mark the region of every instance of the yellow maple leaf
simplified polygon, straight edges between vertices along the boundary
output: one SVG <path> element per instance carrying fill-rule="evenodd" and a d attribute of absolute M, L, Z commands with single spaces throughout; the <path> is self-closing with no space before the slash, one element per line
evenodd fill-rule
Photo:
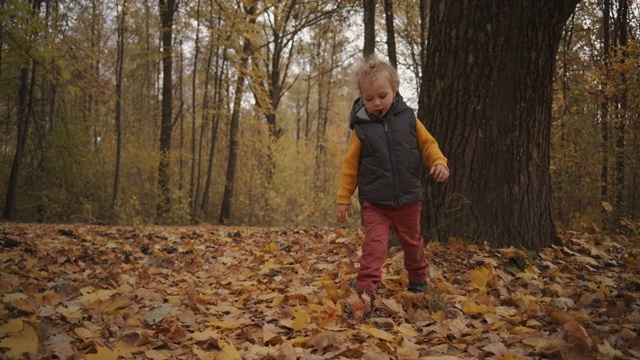
<path fill-rule="evenodd" d="M 487 285 L 488 281 L 492 279 L 493 275 L 490 269 L 486 267 L 479 267 L 469 272 L 470 284 L 480 289 L 485 290 Z"/>
<path fill-rule="evenodd" d="M 493 310 L 493 309 L 494 308 L 478 304 L 474 301 L 469 301 L 464 304 L 462 309 L 465 313 L 470 314 L 483 314 L 494 311 Z"/>
<path fill-rule="evenodd" d="M 395 327 L 396 331 L 397 331 L 405 335 L 414 337 L 418 337 L 421 333 L 417 332 L 411 324 L 403 323 L 402 325 L 398 326 Z"/>
<path fill-rule="evenodd" d="M 12 333 L 20 331 L 23 329 L 23 322 L 22 318 L 18 318 L 14 319 L 10 319 L 6 324 L 0 325 L 0 333 Z"/>
<path fill-rule="evenodd" d="M 25 353 L 36 354 L 38 350 L 38 336 L 35 330 L 28 324 L 22 322 L 22 327 L 19 331 L 12 332 L 10 336 L 0 341 L 0 347 L 8 348 L 9 350 L 5 353 L 11 358 L 18 357 Z"/>
<path fill-rule="evenodd" d="M 307 329 L 309 321 L 310 321 L 310 315 L 303 310 L 302 310 L 299 306 L 295 308 L 293 312 L 295 319 L 291 325 L 291 328 L 295 330 L 302 330 Z"/>
<path fill-rule="evenodd" d="M 388 341 L 394 341 L 395 337 L 391 334 L 383 330 L 381 330 L 372 325 L 366 324 L 364 324 L 360 326 L 361 330 L 377 338 Z"/>
<path fill-rule="evenodd" d="M 91 338 L 98 337 L 98 334 L 94 333 L 94 332 L 88 329 L 83 327 L 73 329 L 74 333 L 84 340 L 90 339 Z"/>

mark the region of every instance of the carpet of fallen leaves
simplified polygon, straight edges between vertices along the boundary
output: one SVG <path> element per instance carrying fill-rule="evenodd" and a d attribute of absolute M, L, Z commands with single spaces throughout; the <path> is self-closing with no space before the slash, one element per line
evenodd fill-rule
<path fill-rule="evenodd" d="M 640 242 L 623 238 L 571 233 L 563 235 L 564 245 L 544 249 L 536 254 L 517 249 L 492 249 L 453 240 L 446 244 L 430 242 L 425 248 L 431 262 L 429 290 L 421 294 L 407 293 L 401 250 L 390 248 L 383 281 L 373 304 L 359 298 L 351 290 L 363 235 L 359 229 L 305 228 L 263 228 L 206 226 L 184 227 L 126 227 L 0 223 L 0 358 L 15 359 L 349 359 L 640 359 Z"/>

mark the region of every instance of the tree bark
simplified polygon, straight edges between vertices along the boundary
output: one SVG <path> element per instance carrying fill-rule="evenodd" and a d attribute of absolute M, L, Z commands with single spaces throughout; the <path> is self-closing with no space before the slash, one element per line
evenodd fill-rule
<path fill-rule="evenodd" d="M 219 219 L 219 223 L 226 224 L 230 221 L 231 215 L 232 201 L 234 189 L 235 174 L 237 165 L 237 161 L 239 141 L 239 126 L 241 107 L 241 103 L 243 98 L 245 81 L 247 76 L 249 60 L 252 50 L 252 44 L 249 36 L 245 37 L 239 66 L 234 95 L 233 107 L 230 124 L 229 147 L 229 153 L 227 167 L 225 186 Z M 256 5 L 252 2 L 247 11 L 247 15 L 249 19 L 249 26 L 255 24 Z"/>
<path fill-rule="evenodd" d="M 363 0 L 364 14 L 364 40 L 363 55 L 365 58 L 370 56 L 375 53 L 375 12 L 376 0 Z"/>
<path fill-rule="evenodd" d="M 117 33 L 117 49 L 115 89 L 116 101 L 115 109 L 116 145 L 116 157 L 113 194 L 112 201 L 112 208 L 115 214 L 119 204 L 119 192 L 121 172 L 122 138 L 122 90 L 123 74 L 124 52 L 124 46 L 125 42 L 124 38 L 125 32 L 125 23 L 127 7 L 127 1 L 123 0 Z"/>
<path fill-rule="evenodd" d="M 172 57 L 173 53 L 172 44 L 174 14 L 177 8 L 177 4 L 176 0 L 160 0 L 161 31 L 162 47 L 163 80 L 162 89 L 161 116 L 160 149 L 159 174 L 158 178 L 159 194 L 157 213 L 157 222 L 161 222 L 170 211 L 170 155 L 173 126 L 172 111 L 173 99 L 172 95 L 173 85 L 172 71 L 173 67 Z"/>
<path fill-rule="evenodd" d="M 201 206 L 201 213 L 205 216 L 209 215 L 209 205 L 211 189 L 213 181 L 213 173 L 215 154 L 215 150 L 217 143 L 219 126 L 222 115 L 222 111 L 225 107 L 223 90 L 224 80 L 226 74 L 228 47 L 224 47 L 220 56 L 219 51 L 220 45 L 216 44 L 215 49 L 216 58 L 214 80 L 214 106 L 217 109 L 212 117 L 212 126 L 210 136 L 210 147 L 208 157 L 207 170 L 205 183 Z M 213 43 L 208 58 L 208 64 L 211 63 L 213 52 Z M 203 106 L 204 108 L 208 109 L 209 105 Z"/>
<path fill-rule="evenodd" d="M 429 85 L 424 80 L 427 76 L 426 72 L 427 70 L 426 65 L 427 43 L 429 24 L 429 0 L 420 0 L 419 6 L 420 26 L 420 73 L 419 86 L 418 103 L 417 118 L 424 122 L 426 120 L 427 108 L 426 100 L 429 98 Z"/>
<path fill-rule="evenodd" d="M 626 126 L 628 115 L 628 93 L 627 89 L 628 81 L 623 69 L 621 70 L 620 77 L 620 85 L 621 89 L 616 95 L 616 107 L 617 111 L 615 128 L 616 132 L 615 150 L 615 169 L 616 191 L 615 195 L 616 211 L 619 219 L 628 215 L 625 206 L 625 148 Z M 627 49 L 628 43 L 628 4 L 627 0 L 618 0 L 618 17 L 617 21 L 618 41 L 618 53 L 617 60 L 623 67 L 629 56 Z"/>
<path fill-rule="evenodd" d="M 601 199 L 602 202 L 608 202 L 609 166 L 608 167 L 609 157 L 609 103 L 608 96 L 605 92 L 603 98 L 600 104 L 601 142 L 602 163 L 601 168 L 601 183 L 600 187 Z M 605 69 L 610 69 L 610 53 L 611 49 L 610 38 L 610 16 L 611 0 L 604 0 L 603 17 L 603 60 Z"/>
<path fill-rule="evenodd" d="M 30 100 L 33 95 L 33 89 L 35 82 L 34 78 L 35 72 L 35 63 L 32 64 L 31 79 L 30 81 L 29 68 L 23 67 L 20 71 L 20 86 L 18 92 L 18 128 L 16 150 L 13 161 L 10 174 L 3 217 L 7 220 L 13 220 L 16 214 L 16 205 L 18 181 L 28 134 L 30 119 Z"/>
<path fill-rule="evenodd" d="M 513 246 L 537 249 L 560 241 L 552 217 L 550 173 L 551 94 L 556 54 L 564 25 L 580 0 L 525 2 L 432 0 L 425 80 L 431 90 L 426 100 L 427 115 L 423 121 L 441 145 L 443 152 L 449 158 L 450 178 L 443 186 L 427 180 L 426 189 L 428 204 L 424 224 L 430 226 L 432 236 L 442 241 L 455 237 L 478 242 L 487 241 L 494 246 Z"/>
<path fill-rule="evenodd" d="M 387 46 L 389 62 L 393 67 L 397 69 L 397 57 L 395 37 L 395 31 L 394 20 L 393 5 L 392 0 L 384 0 L 384 4 L 385 18 L 387 34 Z"/>
<path fill-rule="evenodd" d="M 197 94 L 197 84 L 198 62 L 200 50 L 200 16 L 201 0 L 197 0 L 196 9 L 196 32 L 194 42 L 194 58 L 192 80 L 192 111 L 191 136 L 191 156 L 190 179 L 190 189 L 189 193 L 190 197 L 190 208 L 194 216 L 196 215 L 197 199 L 199 189 L 199 178 L 195 178 L 197 173 L 196 168 L 196 164 L 200 166 L 199 162 L 196 163 L 196 112 L 197 108 L 196 104 Z M 203 111 L 202 117 L 206 116 Z M 210 69 L 206 69 L 207 73 Z"/>

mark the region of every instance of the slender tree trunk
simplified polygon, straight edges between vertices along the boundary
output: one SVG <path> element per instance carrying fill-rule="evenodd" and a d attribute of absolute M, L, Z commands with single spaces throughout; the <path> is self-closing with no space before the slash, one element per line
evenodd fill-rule
<path fill-rule="evenodd" d="M 244 87 L 248 69 L 249 60 L 252 50 L 252 45 L 249 36 L 245 37 L 239 66 L 234 95 L 233 107 L 230 124 L 229 149 L 229 153 L 227 166 L 226 179 L 219 220 L 220 223 L 227 224 L 231 218 L 231 208 L 234 190 L 235 174 L 237 163 L 239 140 L 239 128 L 241 105 L 244 94 Z M 252 26 L 255 22 L 256 5 L 252 2 L 247 11 L 247 15 L 249 18 L 249 25 Z"/>
<path fill-rule="evenodd" d="M 601 152 L 602 156 L 600 193 L 601 193 L 601 202 L 608 202 L 609 166 L 609 103 L 608 96 L 604 90 L 603 93 L 603 98 L 600 104 L 601 138 Z M 610 53 L 611 49 L 610 38 L 610 16 L 611 0 L 604 0 L 603 19 L 603 59 L 606 71 L 608 72 L 610 68 Z"/>
<path fill-rule="evenodd" d="M 424 80 L 427 76 L 426 60 L 427 48 L 427 40 L 429 25 L 429 0 L 420 0 L 419 6 L 420 24 L 420 70 L 418 104 L 417 116 L 422 122 L 426 121 L 427 107 L 426 101 L 429 95 L 429 85 Z M 427 210 L 423 208 L 423 212 Z"/>
<path fill-rule="evenodd" d="M 177 5 L 175 0 L 160 0 L 161 31 L 163 75 L 161 113 L 160 154 L 158 184 L 160 190 L 157 211 L 157 221 L 162 222 L 170 210 L 170 172 L 171 142 L 173 127 L 172 110 L 173 96 L 172 98 L 173 84 L 172 72 L 173 68 L 172 59 L 173 51 L 172 47 L 173 25 L 173 20 Z"/>
<path fill-rule="evenodd" d="M 387 35 L 387 43 L 388 55 L 389 61 L 392 66 L 397 69 L 397 58 L 395 36 L 394 16 L 393 9 L 393 4 L 392 0 L 384 0 L 384 6 L 385 16 Z"/>
<path fill-rule="evenodd" d="M 555 59 L 563 27 L 580 0 L 527 2 L 432 0 L 425 81 L 431 90 L 426 100 L 427 116 L 423 119 L 449 159 L 450 178 L 444 185 L 428 181 L 425 187 L 430 199 L 425 225 L 430 226 L 432 236 L 443 241 L 455 237 L 479 242 L 486 241 L 495 247 L 512 246 L 534 249 L 560 242 L 552 216 L 550 173 L 551 96 Z"/>
<path fill-rule="evenodd" d="M 35 74 L 35 62 L 32 66 L 31 81 L 29 78 L 29 68 L 25 67 L 20 70 L 20 86 L 18 90 L 18 110 L 17 117 L 18 127 L 16 151 L 14 157 L 8 183 L 8 187 L 3 217 L 7 220 L 13 220 L 16 214 L 17 189 L 18 187 L 19 174 L 21 167 L 29 128 L 30 118 L 30 100 L 33 95 L 33 85 L 36 81 L 32 78 Z M 30 87 L 29 82 L 32 82 Z"/>
<path fill-rule="evenodd" d="M 3 77 L 4 61 L 4 54 L 5 32 L 5 24 L 4 22 L 0 22 L 0 79 L 4 78 Z M 0 0 L 0 8 L 5 8 L 6 4 L 6 0 Z"/>
<path fill-rule="evenodd" d="M 115 89 L 116 101 L 115 109 L 116 145 L 116 157 L 114 183 L 112 202 L 112 208 L 114 217 L 119 205 L 119 193 L 121 170 L 122 142 L 122 89 L 123 75 L 124 53 L 125 42 L 124 38 L 125 32 L 125 22 L 127 10 L 127 1 L 123 0 L 119 21 L 117 36 L 117 49 Z"/>
<path fill-rule="evenodd" d="M 221 74 L 223 73 L 220 68 L 220 57 L 218 53 L 220 46 L 218 41 L 214 41 L 214 29 L 211 29 L 210 37 L 209 50 L 207 56 L 207 70 L 204 83 L 204 93 L 202 97 L 202 111 L 206 114 L 203 118 L 205 123 L 216 122 L 219 116 L 219 109 L 214 109 L 215 113 L 211 116 L 209 106 L 209 88 L 211 80 L 211 68 L 215 69 L 213 76 L 214 101 L 214 108 L 217 104 L 217 100 L 220 95 L 218 82 L 221 81 Z M 212 124 L 211 129 L 209 151 L 206 176 L 200 209 L 200 213 L 205 215 L 208 210 L 208 205 L 212 179 L 213 175 L 213 158 L 215 153 L 215 149 L 217 136 L 217 128 Z M 204 141 L 205 131 L 203 126 L 201 134 L 199 155 L 198 156 L 198 170 L 201 166 L 203 145 Z M 215 53 L 215 64 L 212 68 L 211 64 Z M 199 190 L 200 186 L 198 186 L 198 192 L 195 194 L 200 195 Z M 212 13 L 211 21 L 214 21 Z M 198 179 L 200 179 L 200 173 L 198 173 Z"/>
<path fill-rule="evenodd" d="M 364 14 L 364 40 L 363 55 L 365 58 L 370 56 L 375 53 L 375 12 L 376 0 L 363 0 Z"/>
<path fill-rule="evenodd" d="M 180 39 L 179 46 L 179 54 L 178 58 L 179 62 L 178 71 L 178 82 L 177 87 L 178 91 L 179 103 L 180 104 L 177 116 L 175 120 L 179 122 L 179 141 L 178 146 L 179 152 L 178 183 L 178 190 L 182 193 L 184 186 L 184 174 L 185 162 L 184 158 L 185 132 L 185 114 L 182 110 L 185 103 L 184 88 L 184 51 L 182 38 Z M 190 196 L 188 201 L 191 201 Z"/>
<path fill-rule="evenodd" d="M 194 59 L 192 81 L 192 107 L 191 112 L 192 116 L 191 131 L 191 160 L 190 183 L 190 189 L 189 193 L 190 197 L 190 208 L 194 216 L 196 214 L 197 202 L 197 193 L 198 191 L 196 183 L 196 137 L 197 139 L 196 130 L 197 92 L 197 82 L 198 64 L 200 49 L 200 16 L 201 0 L 197 0 L 196 11 L 196 30 L 193 53 Z M 205 116 L 203 111 L 202 117 Z M 208 67 L 205 71 L 209 71 Z"/>
<path fill-rule="evenodd" d="M 628 94 L 627 85 L 628 81 L 624 72 L 620 72 L 621 89 L 616 96 L 617 101 L 616 128 L 615 156 L 616 188 L 615 201 L 616 199 L 616 210 L 619 218 L 626 216 L 625 199 L 625 173 L 626 169 L 625 160 L 625 148 L 626 126 L 628 115 Z M 618 60 L 622 65 L 629 60 L 628 52 L 626 48 L 628 45 L 628 0 L 618 0 L 618 13 L 617 28 L 619 36 L 619 53 Z"/>
<path fill-rule="evenodd" d="M 222 116 L 221 112 L 224 107 L 224 97 L 222 93 L 222 85 L 223 81 L 222 76 L 224 76 L 224 69 L 226 62 L 226 57 L 227 51 L 226 48 L 223 52 L 223 63 L 222 68 L 216 76 L 217 77 L 215 86 L 216 90 L 216 108 L 218 109 L 212 118 L 212 126 L 210 136 L 210 147 L 208 156 L 207 171 L 201 207 L 201 213 L 205 216 L 209 216 L 209 205 L 211 189 L 213 181 L 213 171 L 215 156 L 215 151 L 217 143 L 220 120 Z"/>

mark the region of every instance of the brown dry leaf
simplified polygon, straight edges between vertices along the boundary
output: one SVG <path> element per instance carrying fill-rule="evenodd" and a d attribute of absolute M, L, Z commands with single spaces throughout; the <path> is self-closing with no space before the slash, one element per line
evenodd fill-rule
<path fill-rule="evenodd" d="M 321 355 L 325 354 L 325 350 L 337 349 L 343 342 L 342 336 L 335 332 L 328 331 L 319 334 L 315 336 L 308 342 L 307 347 L 311 347 L 315 348 L 317 352 Z"/>
<path fill-rule="evenodd" d="M 87 360 L 118 360 L 119 354 L 116 350 L 112 350 L 107 347 L 103 346 L 96 346 L 97 352 L 96 354 L 87 354 L 86 357 Z"/>
<path fill-rule="evenodd" d="M 352 292 L 347 300 L 352 312 L 354 320 L 358 322 L 363 321 L 365 313 L 371 310 L 371 302 L 369 296 L 359 296 L 356 292 Z"/>
<path fill-rule="evenodd" d="M 400 343 L 396 348 L 396 352 L 399 359 L 415 359 L 420 358 L 420 346 L 414 343 L 403 337 Z"/>
<path fill-rule="evenodd" d="M 563 329 L 568 332 L 571 336 L 579 341 L 590 351 L 593 343 L 591 339 L 584 328 L 577 321 L 573 320 L 564 324 Z"/>
<path fill-rule="evenodd" d="M 167 336 L 168 340 L 169 339 L 175 343 L 180 343 L 185 339 L 187 335 L 185 330 L 181 327 L 178 321 L 174 321 L 171 330 Z"/>
<path fill-rule="evenodd" d="M 570 314 L 562 310 L 555 308 L 550 308 L 549 313 L 550 317 L 557 323 L 561 325 L 563 325 L 567 323 L 575 320 L 575 318 Z"/>

